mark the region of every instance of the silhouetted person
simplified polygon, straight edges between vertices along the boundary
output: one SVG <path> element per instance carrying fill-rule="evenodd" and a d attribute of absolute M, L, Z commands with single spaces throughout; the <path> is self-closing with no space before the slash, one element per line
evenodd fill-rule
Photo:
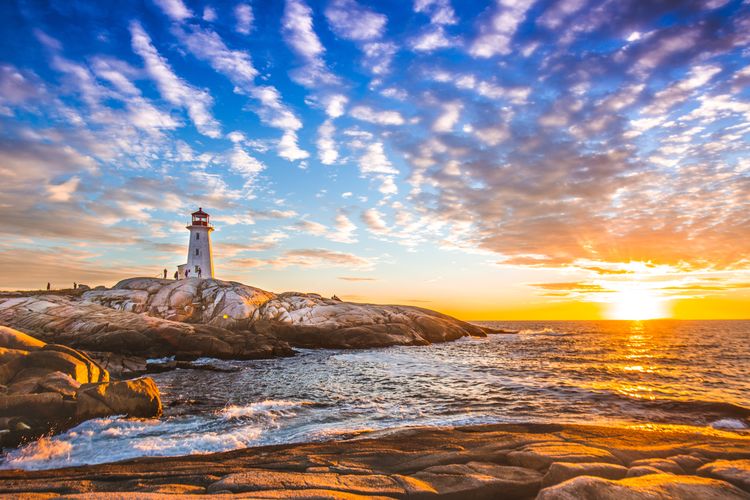
<path fill-rule="evenodd" d="M 166 267 L 163 271 L 163 278 L 166 279 L 167 275 L 167 271 Z"/>
<path fill-rule="evenodd" d="M 73 289 L 76 290 L 77 288 L 77 284 L 75 281 L 73 284 Z"/>
<path fill-rule="evenodd" d="M 185 271 L 185 277 L 186 279 L 190 277 L 189 276 L 190 271 L 191 270 L 187 269 Z"/>
<path fill-rule="evenodd" d="M 179 276 L 178 271 L 175 271 L 174 275 L 174 279 L 177 280 L 179 279 Z"/>
<path fill-rule="evenodd" d="M 51 287 L 51 285 L 48 281 L 47 285 L 46 289 L 48 290 L 46 291 L 50 291 Z"/>
<path fill-rule="evenodd" d="M 202 278 L 202 270 L 199 266 L 197 273 L 198 273 L 198 277 L 201 278 Z"/>

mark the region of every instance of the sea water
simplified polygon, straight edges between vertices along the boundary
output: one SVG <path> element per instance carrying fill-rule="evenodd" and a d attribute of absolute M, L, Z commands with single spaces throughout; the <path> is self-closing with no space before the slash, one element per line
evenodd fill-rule
<path fill-rule="evenodd" d="M 3 468 L 43 469 L 114 461 L 145 456 L 167 456 L 224 451 L 242 447 L 351 437 L 364 430 L 380 430 L 406 426 L 530 422 L 580 423 L 625 426 L 657 423 L 719 428 L 734 432 L 750 432 L 750 321 L 685 321 L 659 320 L 639 322 L 616 321 L 486 322 L 478 324 L 515 332 L 428 346 L 383 348 L 354 351 L 334 350 L 299 350 L 295 357 L 253 361 L 209 361 L 215 366 L 236 371 L 229 372 L 183 369 L 152 375 L 161 392 L 166 414 L 159 421 L 113 418 L 90 420 L 60 435 L 43 439 L 7 453 L 0 464 Z"/>

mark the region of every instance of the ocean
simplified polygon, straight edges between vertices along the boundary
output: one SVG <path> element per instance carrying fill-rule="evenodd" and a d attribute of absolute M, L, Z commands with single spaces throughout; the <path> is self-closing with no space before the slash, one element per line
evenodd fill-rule
<path fill-rule="evenodd" d="M 382 430 L 396 427 L 526 422 L 582 423 L 616 426 L 647 426 L 655 424 L 721 429 L 732 432 L 750 432 L 750 321 L 652 321 L 600 321 L 476 322 L 483 325 L 515 332 L 422 347 L 395 347 L 354 351 L 334 350 L 299 350 L 296 357 L 253 361 L 200 360 L 230 372 L 184 369 L 152 375 L 161 391 L 166 414 L 159 421 L 113 418 L 90 420 L 64 433 L 12 450 L 2 457 L 1 468 L 43 469 L 114 461 L 145 456 L 167 456 L 224 451 L 250 446 L 344 438 L 365 430 Z"/>

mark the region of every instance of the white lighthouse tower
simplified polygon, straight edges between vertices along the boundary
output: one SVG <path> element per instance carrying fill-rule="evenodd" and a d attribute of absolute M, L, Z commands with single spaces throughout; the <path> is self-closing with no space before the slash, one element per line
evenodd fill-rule
<path fill-rule="evenodd" d="M 191 214 L 192 218 L 191 225 L 185 227 L 190 231 L 190 237 L 188 249 L 187 263 L 178 267 L 179 278 L 192 278 L 196 277 L 209 278 L 214 278 L 214 271 L 212 253 L 210 238 L 210 233 L 215 229 L 210 225 L 209 215 L 201 209 Z"/>

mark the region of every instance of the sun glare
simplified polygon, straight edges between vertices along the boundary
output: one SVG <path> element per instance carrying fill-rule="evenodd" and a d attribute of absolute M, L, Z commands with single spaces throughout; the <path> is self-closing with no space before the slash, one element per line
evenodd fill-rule
<path fill-rule="evenodd" d="M 660 318 L 668 316 L 664 300 L 648 290 L 624 290 L 616 293 L 612 300 L 610 307 L 609 315 L 610 319 L 623 320 L 644 320 Z"/>

